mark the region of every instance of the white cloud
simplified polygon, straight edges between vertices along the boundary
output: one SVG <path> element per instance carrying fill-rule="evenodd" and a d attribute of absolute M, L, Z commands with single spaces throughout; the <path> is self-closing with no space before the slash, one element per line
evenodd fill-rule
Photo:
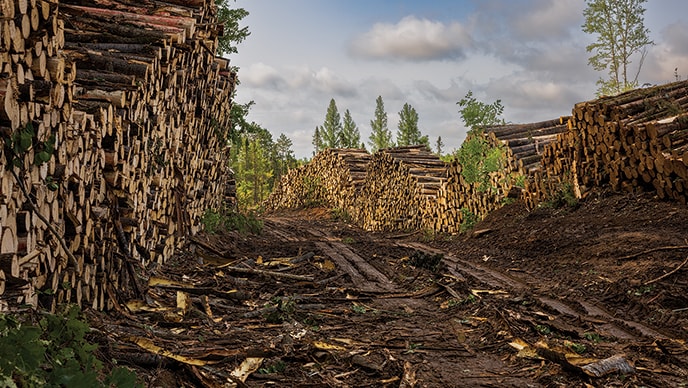
<path fill-rule="evenodd" d="M 581 17 L 585 4 L 583 1 L 539 0 L 534 2 L 519 15 L 515 15 L 512 25 L 519 38 L 539 40 L 550 40 L 554 39 L 558 40 L 569 37 L 572 27 L 580 31 Z"/>
<path fill-rule="evenodd" d="M 261 62 L 252 64 L 247 69 L 241 69 L 239 76 L 243 86 L 272 89 L 279 89 L 285 87 L 285 81 L 278 71 L 274 68 Z"/>
<path fill-rule="evenodd" d="M 380 23 L 375 24 L 372 29 L 356 38 L 351 42 L 350 51 L 354 56 L 365 58 L 382 59 L 392 59 L 418 61 L 429 60 L 461 58 L 465 56 L 465 50 L 472 46 L 472 38 L 464 26 L 457 22 L 446 24 L 426 19 L 420 19 L 413 16 L 407 16 L 396 24 Z"/>

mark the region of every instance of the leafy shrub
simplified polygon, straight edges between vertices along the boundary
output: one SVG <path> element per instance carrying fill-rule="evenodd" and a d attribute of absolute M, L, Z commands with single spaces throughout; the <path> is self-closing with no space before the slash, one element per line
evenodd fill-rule
<path fill-rule="evenodd" d="M 466 208 L 460 208 L 462 218 L 461 216 L 462 221 L 460 225 L 460 232 L 462 233 L 471 230 L 479 221 L 479 217 L 473 213 L 473 212 Z"/>
<path fill-rule="evenodd" d="M 456 151 L 454 155 L 462 166 L 461 173 L 467 184 L 477 184 L 478 190 L 482 191 L 486 191 L 491 188 L 490 181 L 490 174 L 501 170 L 504 167 L 506 155 L 502 147 L 493 147 L 487 141 L 479 132 L 475 132 L 475 136 L 469 136 L 462 144 L 459 150 Z"/>
<path fill-rule="evenodd" d="M 103 374 L 103 364 L 92 354 L 98 347 L 86 341 L 85 336 L 89 329 L 88 325 L 81 319 L 79 306 L 72 305 L 67 307 L 63 313 L 54 315 L 46 315 L 35 325 L 23 322 L 11 315 L 0 315 L 0 386 L 5 387 L 142 387 L 136 380 L 136 375 L 127 368 L 117 367 L 107 374 Z"/>

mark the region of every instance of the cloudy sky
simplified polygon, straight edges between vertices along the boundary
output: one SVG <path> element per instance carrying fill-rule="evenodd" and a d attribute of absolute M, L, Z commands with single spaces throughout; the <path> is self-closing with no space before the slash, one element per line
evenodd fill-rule
<path fill-rule="evenodd" d="M 594 99 L 597 79 L 605 74 L 594 71 L 587 64 L 586 46 L 594 41 L 594 36 L 581 33 L 585 0 L 237 0 L 234 4 L 250 12 L 244 23 L 252 33 L 239 47 L 239 53 L 230 57 L 232 64 L 240 68 L 237 102 L 256 101 L 248 118 L 270 130 L 276 138 L 281 132 L 293 140 L 296 157 L 311 157 L 313 149 L 311 142 L 315 127 L 322 124 L 330 99 L 334 98 L 341 115 L 348 108 L 366 143 L 370 134 L 370 122 L 374 115 L 376 96 L 382 96 L 392 132 L 396 133 L 399 113 L 405 102 L 411 104 L 419 114 L 419 127 L 432 143 L 441 135 L 447 152 L 459 147 L 466 133 L 459 116 L 457 103 L 470 89 L 480 101 L 490 103 L 500 98 L 505 108 L 504 119 L 517 124 L 550 119 L 569 114 L 574 103 Z M 649 0 L 646 4 L 645 24 L 655 45 L 650 48 L 639 79 L 641 83 L 659 84 L 675 80 L 676 67 L 681 78 L 688 78 L 688 0 Z"/>

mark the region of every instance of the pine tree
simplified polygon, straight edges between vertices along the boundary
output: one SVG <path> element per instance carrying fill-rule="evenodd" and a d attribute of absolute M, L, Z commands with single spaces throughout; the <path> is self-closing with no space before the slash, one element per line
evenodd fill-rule
<path fill-rule="evenodd" d="M 438 137 L 435 144 L 436 149 L 436 153 L 438 156 L 442 156 L 442 155 L 444 144 L 440 135 Z"/>
<path fill-rule="evenodd" d="M 292 140 L 282 133 L 278 138 L 274 145 L 275 153 L 275 167 L 274 176 L 276 180 L 287 173 L 289 169 L 295 167 L 297 162 L 292 149 L 293 144 Z"/>
<path fill-rule="evenodd" d="M 320 134 L 322 141 L 323 148 L 336 148 L 340 147 L 340 141 L 342 129 L 341 117 L 338 111 L 335 100 L 331 98 L 327 111 L 324 123 L 321 127 Z"/>
<path fill-rule="evenodd" d="M 378 96 L 376 100 L 376 106 L 374 118 L 370 123 L 372 130 L 369 139 L 369 143 L 371 146 L 371 151 L 374 152 L 380 149 L 393 147 L 394 143 L 392 139 L 392 135 L 388 127 L 388 121 L 384 106 L 383 100 L 381 96 Z"/>
<path fill-rule="evenodd" d="M 314 151 L 313 153 L 314 155 L 318 153 L 324 149 L 324 147 L 321 132 L 322 132 L 320 127 L 316 126 L 312 140 L 312 143 L 314 147 Z"/>
<path fill-rule="evenodd" d="M 344 114 L 343 125 L 340 138 L 340 146 L 344 148 L 355 148 L 359 147 L 361 141 L 360 136 L 360 132 L 356 124 L 352 118 L 349 110 L 347 109 Z"/>
<path fill-rule="evenodd" d="M 238 159 L 236 165 L 237 187 L 237 195 L 240 204 L 249 208 L 256 206 L 266 198 L 270 190 L 273 173 L 270 156 L 271 150 L 266 147 L 268 144 L 267 140 L 272 140 L 259 135 L 252 134 L 244 137 L 241 147 L 238 154 Z"/>
<path fill-rule="evenodd" d="M 428 136 L 422 136 L 418 126 L 418 115 L 415 109 L 406 102 L 399 114 L 400 119 L 398 124 L 397 139 L 397 146 L 403 146 L 423 144 L 428 145 L 429 143 Z"/>

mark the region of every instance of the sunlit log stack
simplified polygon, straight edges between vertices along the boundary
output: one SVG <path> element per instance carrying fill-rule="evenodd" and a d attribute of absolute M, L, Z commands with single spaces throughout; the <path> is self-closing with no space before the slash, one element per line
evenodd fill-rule
<path fill-rule="evenodd" d="M 548 146 L 543 157 L 543 172 L 529 190 L 532 194 L 529 202 L 533 205 L 545 200 L 564 185 L 573 187 L 584 195 L 586 188 L 608 184 L 614 189 L 630 191 L 643 190 L 655 191 L 660 198 L 670 198 L 685 203 L 688 195 L 687 179 L 688 145 L 688 81 L 681 81 L 664 85 L 634 90 L 612 97 L 605 97 L 592 101 L 575 104 L 567 133 L 559 135 L 557 141 Z"/>
<path fill-rule="evenodd" d="M 416 230 L 423 226 L 423 219 L 428 213 L 427 206 L 437 198 L 438 191 L 446 179 L 447 165 L 425 146 L 409 146 L 385 149 L 376 152 L 368 166 L 368 172 L 355 207 L 357 211 L 353 215 L 358 224 L 367 230 L 376 231 L 403 230 Z"/>
<path fill-rule="evenodd" d="M 200 216 L 205 209 L 221 207 L 231 179 L 223 143 L 217 135 L 229 127 L 229 110 L 235 81 L 227 60 L 215 57 L 218 31 L 215 2 L 194 0 L 122 2 L 114 0 L 76 1 L 26 1 L 0 0 L 2 16 L 0 32 L 1 87 L 5 109 L 0 110 L 0 128 L 4 139 L 32 125 L 36 133 L 34 145 L 55 135 L 55 151 L 47 164 L 34 165 L 34 148 L 24 154 L 25 168 L 14 168 L 41 214 L 54 226 L 76 260 L 72 261 L 34 211 L 2 159 L 0 183 L 0 280 L 4 303 L 36 303 L 39 294 L 47 308 L 68 300 L 100 309 L 111 307 L 114 295 L 131 296 L 135 286 L 131 274 L 152 263 L 166 261 L 187 236 L 200 230 Z M 56 191 L 50 191 L 50 180 L 57 183 Z"/>
<path fill-rule="evenodd" d="M 272 211 L 282 208 L 295 208 L 304 206 L 321 205 L 348 211 L 356 211 L 352 207 L 355 198 L 365 180 L 367 166 L 371 158 L 370 154 L 364 149 L 326 149 L 316 155 L 309 164 L 292 170 L 280 179 L 273 191 L 264 204 L 265 210 Z"/>

